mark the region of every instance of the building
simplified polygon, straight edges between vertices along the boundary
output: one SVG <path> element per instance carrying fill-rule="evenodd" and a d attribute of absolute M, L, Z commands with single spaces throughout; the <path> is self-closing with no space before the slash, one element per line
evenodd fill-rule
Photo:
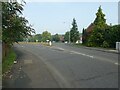
<path fill-rule="evenodd" d="M 94 26 L 94 24 L 92 23 L 87 27 L 86 32 L 86 33 L 90 34 L 93 30 Z"/>

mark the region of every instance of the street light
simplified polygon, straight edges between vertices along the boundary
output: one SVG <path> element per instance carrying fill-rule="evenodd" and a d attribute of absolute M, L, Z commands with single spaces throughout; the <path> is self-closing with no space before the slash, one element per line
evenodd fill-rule
<path fill-rule="evenodd" d="M 71 30 L 72 26 L 70 23 L 69 29 L 70 27 L 69 34 L 69 44 L 71 43 L 70 36 L 71 38 L 70 33 Z"/>
<path fill-rule="evenodd" d="M 69 33 L 69 45 L 71 43 L 70 39 L 71 35 L 70 37 L 70 31 L 72 27 L 71 23 L 70 25 L 69 23 L 69 30 L 70 28 Z M 67 22 L 62 22 L 65 24 Z"/>

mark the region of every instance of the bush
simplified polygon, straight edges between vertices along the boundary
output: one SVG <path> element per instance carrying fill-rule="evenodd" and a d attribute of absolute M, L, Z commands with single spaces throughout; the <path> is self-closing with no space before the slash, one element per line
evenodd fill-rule
<path fill-rule="evenodd" d="M 107 48 L 109 47 L 109 43 L 105 41 L 104 40 L 102 47 Z"/>

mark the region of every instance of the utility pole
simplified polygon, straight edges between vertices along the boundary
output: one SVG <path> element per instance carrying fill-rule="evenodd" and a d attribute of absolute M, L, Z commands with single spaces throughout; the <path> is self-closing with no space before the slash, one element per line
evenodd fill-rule
<path fill-rule="evenodd" d="M 68 40 L 69 44 L 71 43 L 70 38 L 72 36 L 70 36 L 71 24 L 69 24 L 69 30 L 70 28 L 69 33 L 69 42 Z M 62 22 L 65 24 L 67 22 Z"/>
<path fill-rule="evenodd" d="M 71 42 L 70 41 L 70 37 L 71 25 L 68 27 L 70 28 L 69 33 L 69 45 Z"/>

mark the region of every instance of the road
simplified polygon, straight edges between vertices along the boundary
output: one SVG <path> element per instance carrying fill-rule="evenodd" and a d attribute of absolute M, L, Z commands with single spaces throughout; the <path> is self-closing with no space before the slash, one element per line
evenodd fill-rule
<path fill-rule="evenodd" d="M 22 60 L 20 61 L 25 63 L 22 66 L 22 68 L 24 72 L 23 74 L 24 74 L 27 76 L 22 83 L 21 86 L 19 85 L 20 83 L 19 78 L 21 77 L 18 77 L 17 81 L 16 79 L 11 82 L 11 80 L 10 83 L 14 82 L 12 83 L 10 87 L 16 87 L 16 86 L 18 82 L 18 87 L 48 87 L 57 88 L 55 87 L 66 88 L 118 88 L 118 54 L 112 53 L 103 52 L 94 50 L 90 50 L 83 48 L 79 48 L 63 44 L 63 43 L 57 43 L 52 46 L 45 46 L 38 44 L 25 44 L 15 45 L 15 50 L 17 50 L 17 52 L 21 52 L 21 56 L 20 57 L 18 53 L 18 60 Z M 40 78 L 47 78 L 45 79 L 44 80 Z M 28 84 L 28 82 L 32 82 Z M 8 85 L 9 83 L 9 82 L 7 83 Z"/>

